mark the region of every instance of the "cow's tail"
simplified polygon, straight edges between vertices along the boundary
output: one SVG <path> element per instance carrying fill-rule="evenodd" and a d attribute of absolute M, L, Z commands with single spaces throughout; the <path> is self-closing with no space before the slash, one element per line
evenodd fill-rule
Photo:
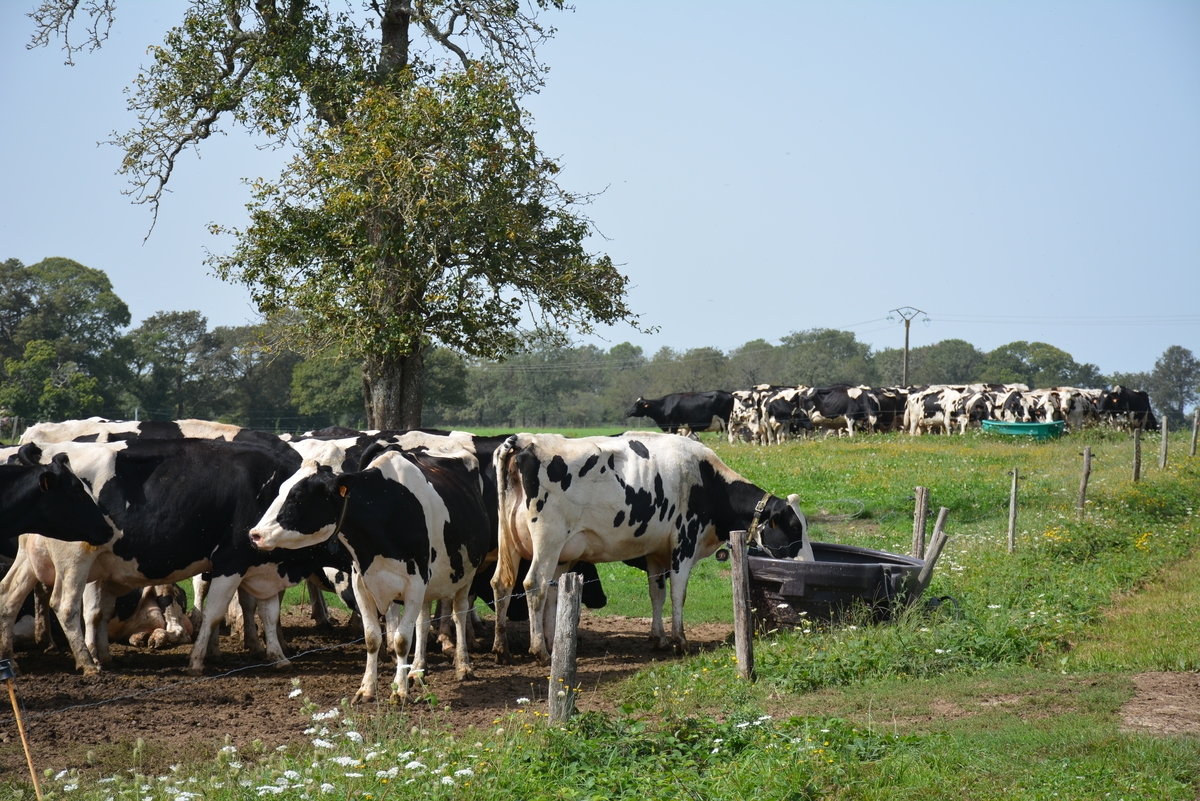
<path fill-rule="evenodd" d="M 497 483 L 499 522 L 496 576 L 507 589 L 515 586 L 520 559 L 517 543 L 517 534 L 514 530 L 515 514 L 522 504 L 523 486 L 516 469 L 514 456 L 520 451 L 518 435 L 514 434 L 506 439 L 494 452 L 493 459 Z"/>

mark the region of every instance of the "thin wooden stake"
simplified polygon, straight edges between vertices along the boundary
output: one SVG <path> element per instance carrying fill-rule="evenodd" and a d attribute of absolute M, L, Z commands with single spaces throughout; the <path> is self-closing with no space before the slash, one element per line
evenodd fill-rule
<path fill-rule="evenodd" d="M 558 577 L 558 601 L 555 632 L 549 681 L 549 719 L 551 724 L 565 724 L 575 712 L 577 661 L 578 626 L 581 608 L 582 576 L 574 572 L 567 572 Z"/>
<path fill-rule="evenodd" d="M 11 677 L 13 670 L 12 663 L 8 660 L 0 660 L 0 669 L 5 677 L 11 702 L 28 765 L 37 800 L 41 801 L 42 796 L 33 763 L 28 741 L 15 692 L 14 683 Z"/>
<path fill-rule="evenodd" d="M 1141 473 L 1141 435 L 1142 429 L 1140 426 L 1134 429 L 1134 454 L 1132 479 L 1135 483 L 1140 481 Z"/>
<path fill-rule="evenodd" d="M 749 582 L 749 573 L 746 537 L 746 531 L 730 531 L 731 570 L 732 592 L 733 597 L 735 650 L 739 674 L 741 678 L 752 682 L 756 680 L 753 649 L 753 626 Z"/>
<path fill-rule="evenodd" d="M 1168 420 L 1165 414 L 1161 424 L 1161 441 L 1160 446 L 1159 469 L 1162 470 L 1166 468 L 1168 459 Z"/>
<path fill-rule="evenodd" d="M 950 510 L 945 507 L 940 507 L 928 553 L 924 565 L 918 574 L 916 585 L 913 596 L 914 599 L 919 599 L 931 581 L 932 573 L 942 551 L 948 540 L 944 530 L 945 523 Z"/>
<path fill-rule="evenodd" d="M 1083 467 L 1077 505 L 1080 515 L 1084 515 L 1086 500 L 1087 488 L 1091 470 L 1091 466 L 1092 454 L 1090 446 L 1085 446 L 1083 457 Z"/>
<path fill-rule="evenodd" d="M 1197 449 L 1197 435 L 1200 430 L 1200 404 L 1194 409 L 1194 415 L 1190 448 L 1189 457 L 1194 459 Z"/>
<path fill-rule="evenodd" d="M 923 558 L 926 546 L 926 528 L 929 504 L 929 488 L 918 486 L 915 490 L 915 497 L 913 531 L 913 537 L 911 555 L 917 558 Z"/>
<path fill-rule="evenodd" d="M 1011 472 L 1012 478 L 1010 497 L 1009 522 L 1008 529 L 1008 553 L 1012 554 L 1015 550 L 1018 500 L 1018 483 L 1019 477 L 1018 468 L 1014 467 Z"/>

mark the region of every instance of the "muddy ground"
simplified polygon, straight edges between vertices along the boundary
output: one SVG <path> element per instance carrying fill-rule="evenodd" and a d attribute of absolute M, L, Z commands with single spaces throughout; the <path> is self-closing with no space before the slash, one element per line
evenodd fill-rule
<path fill-rule="evenodd" d="M 361 638 L 362 632 L 341 624 L 333 633 L 319 632 L 305 614 L 297 612 L 284 617 L 284 632 L 294 651 L 301 654 L 286 673 L 255 665 L 233 638 L 222 636 L 223 661 L 198 680 L 184 675 L 191 646 L 155 652 L 113 645 L 114 667 L 98 676 L 85 678 L 73 669 L 73 659 L 61 653 L 17 652 L 20 674 L 15 682 L 37 769 L 88 768 L 105 775 L 134 765 L 132 749 L 139 738 L 145 741 L 138 762 L 146 773 L 164 772 L 169 765 L 213 755 L 227 737 L 244 752 L 260 740 L 262 749 L 309 740 L 302 732 L 312 721 L 299 711 L 305 695 L 322 710 L 337 706 L 357 690 L 366 663 L 363 644 L 340 645 Z M 452 664 L 431 647 L 427 692 L 436 697 L 436 704 L 418 703 L 409 710 L 409 723 L 435 720 L 456 730 L 491 725 L 498 715 L 515 709 L 520 696 L 545 701 L 548 670 L 526 656 L 513 666 L 500 666 L 489 652 L 472 654 L 475 681 L 456 682 Z M 613 709 L 607 688 L 653 661 L 673 658 L 669 653 L 650 647 L 648 619 L 597 616 L 584 611 L 578 650 L 578 680 L 584 691 L 579 700 L 580 709 Z M 0 693 L 0 780 L 28 771 L 7 692 Z M 687 629 L 693 650 L 717 648 L 731 633 L 730 625 L 694 624 Z M 523 623 L 509 627 L 513 654 L 526 654 L 529 632 Z M 386 707 L 394 660 L 381 661 L 379 698 Z M 288 698 L 297 679 L 304 696 Z"/>
<path fill-rule="evenodd" d="M 285 615 L 284 632 L 298 656 L 288 672 L 255 665 L 236 640 L 223 635 L 224 660 L 200 680 L 184 676 L 190 647 L 153 652 L 114 644 L 116 666 L 97 677 L 84 678 L 73 669 L 73 659 L 62 653 L 18 652 L 20 673 L 15 683 L 36 768 L 57 770 L 72 767 L 107 775 L 136 765 L 149 774 L 165 772 L 169 765 L 209 758 L 228 740 L 242 752 L 269 751 L 282 744 L 308 741 L 303 731 L 312 721 L 300 711 L 305 696 L 323 710 L 339 705 L 359 687 L 365 656 L 360 633 L 344 623 L 332 632 L 319 631 L 303 612 Z M 411 705 L 405 717 L 389 716 L 388 725 L 443 725 L 458 731 L 491 725 L 497 717 L 517 708 L 517 698 L 545 699 L 547 670 L 526 656 L 513 666 L 499 666 L 490 652 L 473 654 L 475 681 L 456 683 L 451 663 L 431 648 L 427 692 L 437 699 Z M 580 709 L 613 710 L 611 688 L 619 681 L 654 661 L 674 658 L 650 646 L 648 619 L 599 616 L 584 611 L 578 650 Z M 1200 734 L 1200 675 L 1184 673 L 1150 673 L 1133 676 L 1138 693 L 1122 711 L 1124 730 L 1163 734 Z M 26 776 L 25 759 L 9 700 L 0 697 L 0 780 Z M 731 636 L 730 625 L 697 623 L 687 630 L 694 651 L 717 648 Z M 509 628 L 513 653 L 524 654 L 528 641 L 524 624 Z M 381 666 L 379 713 L 386 709 L 387 683 L 395 665 L 389 660 Z M 288 698 L 297 680 L 304 696 Z M 133 751 L 139 738 L 145 744 L 136 758 Z"/>

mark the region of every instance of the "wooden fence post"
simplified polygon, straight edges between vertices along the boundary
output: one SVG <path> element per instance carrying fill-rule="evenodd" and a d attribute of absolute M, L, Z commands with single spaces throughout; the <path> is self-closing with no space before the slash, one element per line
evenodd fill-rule
<path fill-rule="evenodd" d="M 1087 488 L 1091 470 L 1091 466 L 1092 454 L 1090 446 L 1086 446 L 1083 455 L 1083 467 L 1077 505 L 1081 517 L 1085 510 Z"/>
<path fill-rule="evenodd" d="M 1134 455 L 1132 477 L 1133 482 L 1140 482 L 1141 472 L 1141 436 L 1142 428 L 1140 426 L 1134 429 Z"/>
<path fill-rule="evenodd" d="M 749 575 L 746 536 L 746 531 L 736 530 L 730 532 L 731 574 L 734 615 L 735 652 L 738 666 L 738 671 L 741 678 L 752 682 L 756 680 L 753 650 L 753 626 L 749 584 Z"/>
<path fill-rule="evenodd" d="M 926 525 L 929 505 L 929 488 L 918 486 L 915 490 L 915 497 L 913 531 L 913 537 L 911 555 L 917 558 L 924 558 L 926 546 Z"/>
<path fill-rule="evenodd" d="M 1008 530 L 1008 553 L 1014 553 L 1015 549 L 1016 528 L 1017 522 L 1018 490 L 1018 485 L 1019 475 L 1018 468 L 1014 467 L 1011 472 L 1012 478 L 1010 497 L 1009 519 Z"/>
<path fill-rule="evenodd" d="M 1200 404 L 1195 409 L 1193 422 L 1191 444 L 1190 446 L 1189 457 L 1193 458 L 1196 456 L 1197 446 L 1197 438 L 1198 430 L 1200 430 Z"/>
<path fill-rule="evenodd" d="M 1162 470 L 1166 468 L 1168 457 L 1168 418 L 1164 415 L 1161 425 L 1161 439 L 1160 448 L 1159 469 Z"/>
<path fill-rule="evenodd" d="M 925 563 L 918 575 L 915 589 L 912 597 L 918 599 L 927 588 L 931 580 L 933 570 L 948 539 L 944 529 L 945 523 L 950 510 L 945 507 L 940 507 L 938 517 L 934 529 Z"/>
<path fill-rule="evenodd" d="M 577 636 L 581 605 L 582 575 L 568 571 L 558 578 L 558 601 L 555 633 L 549 682 L 549 721 L 553 725 L 566 723 L 575 711 Z"/>

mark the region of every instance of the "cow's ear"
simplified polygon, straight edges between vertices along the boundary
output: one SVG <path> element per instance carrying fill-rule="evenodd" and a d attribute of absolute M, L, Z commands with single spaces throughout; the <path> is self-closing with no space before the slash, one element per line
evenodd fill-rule
<path fill-rule="evenodd" d="M 345 498 L 355 485 L 357 478 L 356 474 L 350 473 L 344 473 L 337 476 L 334 483 L 334 490 L 339 498 Z"/>
<path fill-rule="evenodd" d="M 57 484 L 58 476 L 53 472 L 48 470 L 43 472 L 42 472 L 39 478 L 39 486 L 43 492 L 48 492 Z"/>
<path fill-rule="evenodd" d="M 28 466 L 35 466 L 39 464 L 42 456 L 42 450 L 36 443 L 28 443 L 20 447 L 16 455 L 19 463 Z"/>

